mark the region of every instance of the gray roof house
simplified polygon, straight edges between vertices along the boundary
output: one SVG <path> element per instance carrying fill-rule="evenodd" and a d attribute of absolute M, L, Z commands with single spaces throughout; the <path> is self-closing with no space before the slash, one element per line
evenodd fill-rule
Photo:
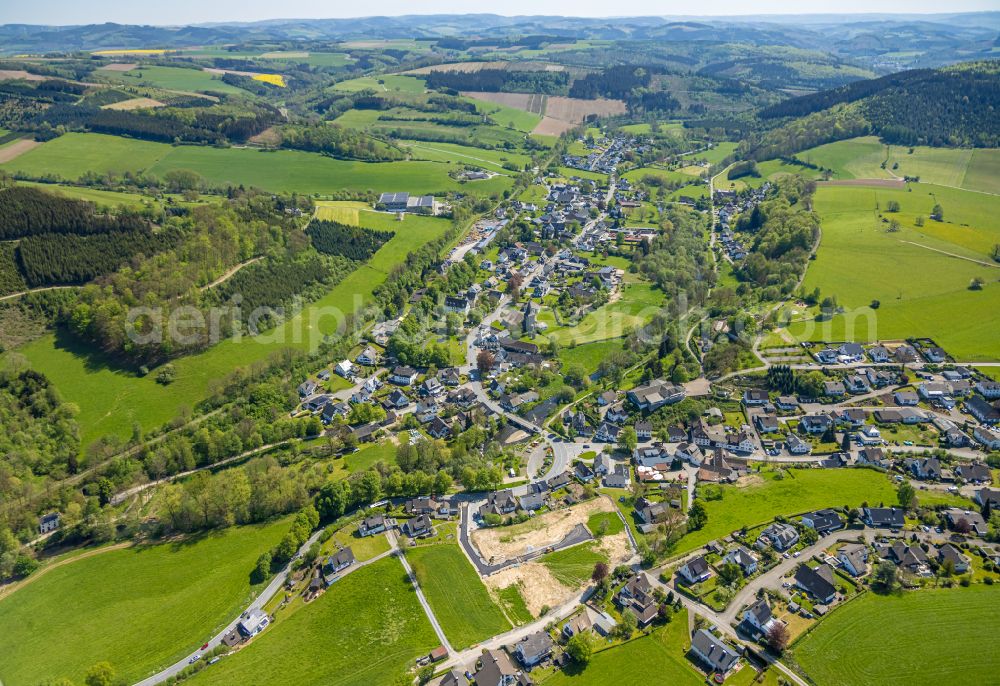
<path fill-rule="evenodd" d="M 710 672 L 724 674 L 729 672 L 737 665 L 739 658 L 739 654 L 734 648 L 704 629 L 700 629 L 692 636 L 691 651 Z"/>

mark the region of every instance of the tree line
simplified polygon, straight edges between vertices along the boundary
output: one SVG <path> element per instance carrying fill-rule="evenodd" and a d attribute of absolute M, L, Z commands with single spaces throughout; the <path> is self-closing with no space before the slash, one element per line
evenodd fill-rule
<path fill-rule="evenodd" d="M 9 240 L 40 234 L 89 234 L 113 231 L 133 231 L 147 228 L 147 223 L 138 215 L 125 211 L 117 215 L 99 214 L 94 204 L 86 201 L 67 198 L 30 186 L 16 185 L 4 188 L 0 187 L 0 240 Z"/>
<path fill-rule="evenodd" d="M 425 76 L 428 89 L 448 89 L 456 91 L 512 92 L 565 95 L 569 88 L 569 73 L 565 71 L 529 71 L 498 69 L 483 69 L 476 71 L 431 71 Z"/>
<path fill-rule="evenodd" d="M 310 223 L 306 231 L 310 238 L 313 246 L 321 253 L 346 257 L 355 261 L 366 261 L 380 248 L 395 235 L 393 231 L 383 231 L 366 229 L 329 220 L 314 219 Z"/>

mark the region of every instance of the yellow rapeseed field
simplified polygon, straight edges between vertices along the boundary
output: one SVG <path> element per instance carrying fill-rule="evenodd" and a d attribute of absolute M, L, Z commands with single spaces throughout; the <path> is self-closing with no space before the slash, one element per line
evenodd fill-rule
<path fill-rule="evenodd" d="M 284 88 L 286 84 L 283 76 L 279 74 L 258 74 L 253 77 L 253 79 L 273 85 Z"/>

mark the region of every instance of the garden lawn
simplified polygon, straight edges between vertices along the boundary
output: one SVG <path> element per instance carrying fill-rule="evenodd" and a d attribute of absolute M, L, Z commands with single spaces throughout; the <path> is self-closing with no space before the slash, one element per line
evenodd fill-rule
<path fill-rule="evenodd" d="M 595 551 L 593 543 L 586 543 L 550 553 L 541 557 L 537 560 L 546 567 L 560 583 L 568 587 L 576 589 L 581 588 L 591 578 L 595 565 L 599 562 L 607 562 L 606 557 Z"/>
<path fill-rule="evenodd" d="M 81 684 L 86 670 L 97 661 L 110 660 L 122 678 L 132 684 L 190 653 L 240 613 L 262 586 L 251 587 L 249 575 L 259 554 L 275 545 L 288 530 L 288 518 L 266 525 L 234 528 L 197 537 L 188 542 L 108 551 L 56 567 L 0 601 L 3 629 L 0 633 L 0 679 L 8 686 L 34 685 L 41 681 L 64 677 Z"/>
<path fill-rule="evenodd" d="M 473 567 L 455 543 L 446 543 L 415 548 L 406 552 L 407 557 L 427 598 L 449 641 L 457 649 L 462 649 L 487 638 L 508 631 L 511 627 L 500 608 L 493 600 Z"/>
<path fill-rule="evenodd" d="M 624 524 L 619 516 L 613 512 L 598 512 L 588 517 L 587 526 L 596 537 L 602 535 L 600 532 L 602 527 L 604 527 L 603 535 L 614 535 L 624 531 Z"/>
<path fill-rule="evenodd" d="M 389 557 L 346 575 L 312 603 L 299 607 L 285 617 L 279 615 L 274 624 L 245 648 L 201 672 L 190 683 L 201 684 L 245 686 L 249 684 L 295 684 L 299 686 L 366 686 L 391 683 L 419 657 L 428 653 L 439 643 L 399 562 Z"/>
<path fill-rule="evenodd" d="M 366 471 L 381 461 L 388 465 L 395 465 L 397 446 L 389 442 L 370 444 L 354 453 L 349 454 L 344 457 L 344 461 L 350 472 Z"/>
<path fill-rule="evenodd" d="M 1000 214 L 1000 197 L 924 184 L 911 184 L 912 191 L 853 187 L 824 187 L 817 192 L 815 206 L 822 219 L 822 240 L 816 259 L 810 262 L 803 286 L 807 292 L 819 287 L 822 296 L 833 295 L 847 312 L 825 322 L 805 321 L 791 325 L 789 332 L 799 340 L 860 341 L 914 337 L 931 337 L 959 361 L 990 361 L 1000 359 L 1000 318 L 977 316 L 981 313 L 1000 310 L 1000 268 L 994 267 L 989 253 L 1000 240 L 1000 227 L 994 218 Z M 901 223 L 899 232 L 887 232 L 887 225 L 877 218 L 877 206 L 884 210 L 891 199 L 899 202 L 901 211 L 884 215 Z M 935 202 L 944 208 L 944 222 L 927 219 Z M 985 281 L 982 291 L 969 290 L 970 281 L 977 277 Z M 915 226 L 917 216 L 925 217 L 924 227 Z M 875 299 L 881 304 L 876 311 L 867 306 Z M 963 260 L 943 252 L 969 258 Z"/>
<path fill-rule="evenodd" d="M 559 349 L 559 358 L 564 367 L 574 364 L 580 364 L 588 374 L 595 373 L 601 361 L 605 359 L 613 352 L 621 351 L 623 346 L 620 339 L 589 343 L 572 347 L 563 347 Z"/>
<path fill-rule="evenodd" d="M 634 639 L 627 643 L 595 653 L 590 662 L 584 669 L 578 670 L 571 666 L 544 681 L 544 686 L 605 686 L 609 684 L 669 684 L 673 686 L 696 685 L 705 683 L 705 677 L 698 672 L 684 655 L 690 644 L 687 634 L 687 611 L 683 610 L 675 614 L 670 624 L 655 630 L 650 635 Z"/>
<path fill-rule="evenodd" d="M 497 591 L 498 598 L 509 619 L 517 625 L 524 624 L 531 621 L 534 617 L 527 607 L 519 586 L 515 584 Z"/>
<path fill-rule="evenodd" d="M 49 334 L 18 349 L 36 369 L 52 379 L 64 399 L 80 406 L 79 421 L 83 445 L 110 433 L 127 438 L 135 421 L 147 431 L 172 419 L 182 407 L 192 407 L 206 396 L 211 382 L 225 377 L 236 368 L 262 360 L 285 348 L 310 351 L 318 347 L 323 335 L 336 333 L 341 320 L 337 313 L 353 313 L 371 302 L 374 288 L 384 282 L 393 267 L 401 263 L 407 254 L 440 236 L 447 230 L 449 220 L 411 215 L 401 224 L 391 214 L 359 211 L 359 224 L 367 228 L 392 230 L 397 233 L 375 253 L 368 263 L 354 271 L 322 297 L 276 328 L 255 338 L 228 339 L 203 352 L 172 361 L 177 373 L 174 382 L 166 387 L 155 382 L 155 372 L 143 377 L 119 368 L 66 334 Z"/>
<path fill-rule="evenodd" d="M 859 506 L 862 502 L 896 504 L 895 490 L 885 475 L 869 469 L 790 469 L 780 481 L 773 472 L 761 472 L 765 483 L 748 486 L 720 486 L 723 496 L 720 500 L 701 499 L 708 513 L 708 521 L 704 528 L 687 534 L 678 544 L 677 553 L 697 548 L 712 540 L 723 537 L 746 526 L 751 527 L 771 520 L 778 515 L 791 515 L 825 507 Z"/>
<path fill-rule="evenodd" d="M 871 684 L 910 686 L 945 684 L 952 686 L 992 683 L 1000 666 L 1000 615 L 995 611 L 1000 599 L 1000 587 L 977 585 L 972 587 L 908 592 L 895 596 L 879 596 L 871 592 L 836 610 L 794 646 L 794 654 L 797 661 L 814 681 L 825 686 L 864 686 Z"/>

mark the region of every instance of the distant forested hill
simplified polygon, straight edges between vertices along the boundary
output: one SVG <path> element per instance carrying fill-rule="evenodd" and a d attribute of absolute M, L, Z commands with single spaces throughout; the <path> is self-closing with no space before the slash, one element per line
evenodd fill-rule
<path fill-rule="evenodd" d="M 852 83 L 835 89 L 792 99 L 761 110 L 760 117 L 765 120 L 794 117 L 827 123 L 850 121 L 850 125 L 827 129 L 821 142 L 854 135 L 866 125 L 870 131 L 893 143 L 915 145 L 997 147 L 1000 143 L 1000 60 L 965 63 L 937 70 L 922 69 L 903 72 L 876 79 Z M 777 138 L 784 138 L 788 146 L 794 147 L 797 140 L 803 144 L 799 149 L 817 144 L 816 136 L 788 136 L 788 129 L 797 127 L 793 120 L 764 137 L 765 147 L 773 147 Z M 780 154 L 787 154 L 798 150 L 785 149 Z"/>

